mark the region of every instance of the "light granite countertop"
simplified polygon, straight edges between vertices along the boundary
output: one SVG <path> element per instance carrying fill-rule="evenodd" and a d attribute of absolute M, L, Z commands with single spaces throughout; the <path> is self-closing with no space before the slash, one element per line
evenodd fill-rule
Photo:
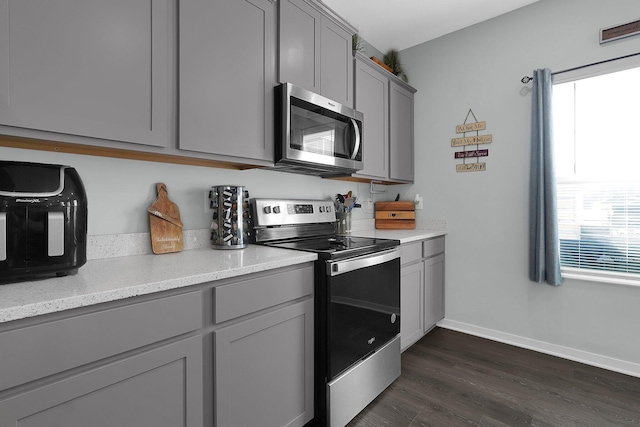
<path fill-rule="evenodd" d="M 364 229 L 362 230 L 354 230 L 349 234 L 353 236 L 366 237 L 392 239 L 399 240 L 401 244 L 404 244 L 436 237 L 443 236 L 447 233 L 443 230 L 435 230 L 417 229 L 403 230 L 369 229 Z"/>
<path fill-rule="evenodd" d="M 312 253 L 252 245 L 243 249 L 225 250 L 217 250 L 209 248 L 186 250 L 181 252 L 158 255 L 150 254 L 89 260 L 75 275 L 0 285 L 0 323 L 45 314 L 183 287 L 313 261 L 317 259 L 317 255 Z"/>
<path fill-rule="evenodd" d="M 225 250 L 212 249 L 206 237 L 208 233 L 189 232 L 189 239 L 204 247 L 196 246 L 178 253 L 155 255 L 151 253 L 148 235 L 142 234 L 114 236 L 90 240 L 92 248 L 88 261 L 75 275 L 0 285 L 0 323 L 147 294 L 294 265 L 316 260 L 318 256 L 314 253 L 251 245 L 243 249 Z M 353 230 L 350 235 L 355 236 L 393 239 L 398 240 L 403 244 L 445 235 L 447 231 L 426 229 L 402 230 L 377 230 L 362 222 L 363 228 Z M 115 251 L 108 248 L 120 248 Z"/>

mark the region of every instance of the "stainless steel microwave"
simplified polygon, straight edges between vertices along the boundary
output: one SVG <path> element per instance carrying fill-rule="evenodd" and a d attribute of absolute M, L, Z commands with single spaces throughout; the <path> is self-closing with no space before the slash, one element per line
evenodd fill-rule
<path fill-rule="evenodd" d="M 363 168 L 363 114 L 351 108 L 289 83 L 283 83 L 275 88 L 275 169 L 283 171 L 327 177 L 347 176 Z"/>

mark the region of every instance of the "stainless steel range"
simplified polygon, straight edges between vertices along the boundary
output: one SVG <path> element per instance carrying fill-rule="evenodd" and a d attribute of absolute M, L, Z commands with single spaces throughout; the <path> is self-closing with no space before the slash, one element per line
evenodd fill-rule
<path fill-rule="evenodd" d="M 400 375 L 400 260 L 399 241 L 395 240 L 335 235 L 335 214 L 333 202 L 329 200 L 302 200 L 252 199 L 255 243 L 277 247 L 314 252 L 318 254 L 315 270 L 315 414 L 313 426 L 344 426 Z"/>

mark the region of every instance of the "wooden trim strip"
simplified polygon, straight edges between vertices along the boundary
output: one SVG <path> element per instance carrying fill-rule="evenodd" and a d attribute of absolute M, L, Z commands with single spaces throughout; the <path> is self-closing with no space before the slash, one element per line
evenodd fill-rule
<path fill-rule="evenodd" d="M 0 146 L 14 148 L 66 153 L 73 154 L 88 155 L 124 159 L 156 162 L 186 165 L 218 168 L 240 170 L 259 168 L 260 166 L 206 159 L 181 156 L 159 153 L 152 153 L 121 149 L 51 141 L 12 136 L 0 135 Z"/>

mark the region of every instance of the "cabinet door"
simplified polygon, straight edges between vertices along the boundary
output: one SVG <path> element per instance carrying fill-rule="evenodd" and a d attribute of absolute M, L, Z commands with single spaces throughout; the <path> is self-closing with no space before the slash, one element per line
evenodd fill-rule
<path fill-rule="evenodd" d="M 251 159 L 273 161 L 273 88 L 275 84 L 276 27 L 275 6 L 272 0 L 185 0 L 179 2 L 180 34 L 179 86 L 180 92 L 179 149 Z"/>
<path fill-rule="evenodd" d="M 390 120 L 389 124 L 390 132 L 390 179 L 411 182 L 414 178 L 414 96 L 412 92 L 404 88 L 398 83 L 392 81 L 390 84 Z"/>
<path fill-rule="evenodd" d="M 313 300 L 309 299 L 230 326 L 214 332 L 215 352 L 215 427 L 238 426 L 261 426 L 266 427 L 301 426 L 313 418 Z"/>
<path fill-rule="evenodd" d="M 316 93 L 320 93 L 320 79 L 321 75 L 320 58 L 322 23 L 321 13 L 303 0 L 280 0 L 279 5 L 279 79 L 281 83 L 289 82 Z"/>
<path fill-rule="evenodd" d="M 354 104 L 353 85 L 354 78 L 352 44 L 352 34 L 347 31 L 332 20 L 327 17 L 322 20 L 321 43 L 321 91 L 323 96 L 336 101 L 341 104 L 352 108 Z"/>
<path fill-rule="evenodd" d="M 423 313 L 424 289 L 424 267 L 423 262 L 419 262 L 401 267 L 401 349 L 403 351 L 420 339 L 423 335 L 424 318 Z"/>
<path fill-rule="evenodd" d="M 389 141 L 388 124 L 389 120 L 388 111 L 388 93 L 389 82 L 388 77 L 384 75 L 364 59 L 356 57 L 355 64 L 355 109 L 363 113 L 365 118 L 365 122 L 363 138 L 364 142 L 363 154 L 364 158 L 364 168 L 356 174 L 375 178 L 388 179 L 389 173 Z"/>
<path fill-rule="evenodd" d="M 444 277 L 445 255 L 443 254 L 424 260 L 425 270 L 424 313 L 424 331 L 425 333 L 434 327 L 438 321 L 444 318 Z"/>
<path fill-rule="evenodd" d="M 174 26 L 170 19 L 174 13 L 169 0 L 151 1 L 142 0 L 30 1 L 0 0 L 0 124 L 19 127 L 165 147 L 171 139 L 173 118 L 171 104 L 174 73 L 172 71 Z"/>
<path fill-rule="evenodd" d="M 88 427 L 139 426 L 170 427 L 182 426 L 189 427 L 203 427 L 202 378 L 202 338 L 197 336 L 158 348 L 78 374 L 0 401 L 0 425 L 20 427 Z"/>

